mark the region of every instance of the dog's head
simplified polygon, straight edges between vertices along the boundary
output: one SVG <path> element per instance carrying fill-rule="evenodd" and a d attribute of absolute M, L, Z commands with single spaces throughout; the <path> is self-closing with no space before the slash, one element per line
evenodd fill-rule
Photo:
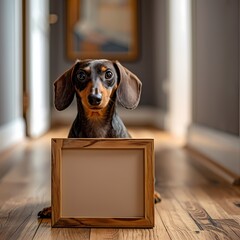
<path fill-rule="evenodd" d="M 140 99 L 142 85 L 139 79 L 132 73 L 117 61 L 112 61 L 101 59 L 103 60 L 77 60 L 75 64 L 54 82 L 55 90 L 55 107 L 59 110 L 63 110 L 70 105 L 74 97 L 75 92 L 78 94 L 84 107 L 95 111 L 106 108 L 111 98 L 116 94 L 118 100 L 124 108 L 132 109 L 136 108 Z"/>

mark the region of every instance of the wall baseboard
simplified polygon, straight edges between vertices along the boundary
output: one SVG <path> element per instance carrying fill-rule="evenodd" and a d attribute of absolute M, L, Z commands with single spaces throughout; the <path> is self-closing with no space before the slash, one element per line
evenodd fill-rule
<path fill-rule="evenodd" d="M 24 119 L 19 117 L 20 118 L 18 118 L 11 122 L 1 126 L 0 129 L 0 151 L 2 151 L 6 149 L 11 147 L 11 146 L 24 139 L 26 135 L 25 130 L 26 132 Z"/>
<path fill-rule="evenodd" d="M 232 135 L 216 130 L 206 127 L 195 124 L 191 124 L 188 130 L 187 143 L 187 147 L 197 152 L 211 160 L 214 163 L 224 170 L 222 171 L 226 170 L 225 173 L 231 175 L 235 182 L 239 180 L 240 176 L 240 137 Z"/>
<path fill-rule="evenodd" d="M 124 107 L 119 107 L 118 106 L 117 111 L 124 123 L 124 124 L 129 125 L 141 126 L 142 125 L 148 125 L 161 129 L 165 129 L 165 125 L 166 120 L 165 115 L 162 111 L 157 108 L 146 106 L 140 106 L 134 110 L 129 110 L 122 108 Z M 52 120 L 53 124 L 57 123 L 70 124 L 73 122 L 76 116 L 77 112 L 77 108 L 74 104 L 65 110 L 61 112 L 57 111 L 56 109 L 52 109 Z"/>
<path fill-rule="evenodd" d="M 144 106 L 139 106 L 139 107 L 133 110 L 128 110 L 121 107 L 118 108 L 118 112 L 121 118 L 126 125 L 142 126 L 147 125 L 155 127 L 161 129 L 165 129 L 165 123 L 166 121 L 164 113 L 159 109 L 154 107 Z"/>

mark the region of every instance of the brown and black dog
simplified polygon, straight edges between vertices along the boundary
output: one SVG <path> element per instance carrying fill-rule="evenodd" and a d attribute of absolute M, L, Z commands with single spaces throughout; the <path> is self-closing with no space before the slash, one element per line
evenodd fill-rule
<path fill-rule="evenodd" d="M 55 90 L 55 106 L 57 110 L 64 110 L 70 105 L 76 95 L 78 112 L 69 132 L 68 138 L 129 138 L 131 137 L 122 121 L 116 111 L 116 103 L 118 102 L 124 107 L 128 109 L 132 109 L 136 108 L 139 102 L 141 93 L 142 83 L 134 74 L 124 67 L 117 61 L 112 61 L 103 59 L 99 60 L 77 60 L 75 64 L 54 82 Z M 38 216 L 43 218 L 51 216 L 51 208 L 46 208 L 39 212 Z M 155 193 L 155 203 L 160 200 L 159 195 Z"/>
<path fill-rule="evenodd" d="M 128 109 L 133 109 L 137 107 L 140 99 L 142 83 L 136 76 L 124 67 L 117 61 L 100 60 L 77 60 L 75 64 L 59 78 L 55 82 L 55 107 L 59 110 L 63 110 L 69 106 L 73 100 L 75 94 L 76 95 L 78 112 L 70 130 L 68 137 L 73 138 L 126 138 L 130 137 L 129 133 L 118 115 L 116 111 L 116 99 L 124 107 Z"/>

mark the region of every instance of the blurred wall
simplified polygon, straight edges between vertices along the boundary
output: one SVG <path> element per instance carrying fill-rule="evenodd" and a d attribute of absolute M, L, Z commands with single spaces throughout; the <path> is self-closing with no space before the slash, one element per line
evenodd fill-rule
<path fill-rule="evenodd" d="M 0 70 L 0 151 L 23 138 L 25 134 L 25 124 L 22 115 L 22 10 L 21 1 L 17 0 L 1 0 L 0 3 Z"/>
<path fill-rule="evenodd" d="M 240 112 L 239 106 L 240 82 L 239 78 L 240 40 L 239 34 L 240 16 L 240 4 L 238 0 L 195 0 L 193 7 L 193 108 L 193 122 L 189 129 L 189 145 L 195 148 L 232 172 L 240 176 L 240 132 L 239 128 L 240 124 L 239 116 Z"/>
<path fill-rule="evenodd" d="M 195 65 L 194 88 L 194 99 L 193 97 L 194 111 L 193 120 L 195 123 L 203 125 L 238 136 L 239 134 L 239 0 L 233 0 L 229 1 L 225 0 L 213 0 L 209 1 L 205 0 L 201 1 L 197 0 L 195 8 L 195 27 L 196 31 L 195 48 Z"/>
<path fill-rule="evenodd" d="M 169 22 L 168 26 L 169 30 L 169 50 L 168 83 L 168 92 L 167 96 L 169 103 L 168 102 L 167 124 L 166 129 L 175 135 L 181 137 L 186 137 L 187 129 L 191 121 L 191 93 L 192 71 L 192 16 L 191 12 L 192 0 L 168 0 L 169 16 Z"/>
<path fill-rule="evenodd" d="M 25 0 L 23 5 L 25 12 L 24 12 L 26 20 L 25 27 L 25 59 L 24 57 L 25 65 L 25 87 L 27 104 L 25 116 L 27 124 L 27 133 L 29 137 L 38 137 L 47 132 L 50 126 L 51 111 L 50 100 L 49 59 L 49 44 L 50 40 L 49 31 L 49 0 Z"/>

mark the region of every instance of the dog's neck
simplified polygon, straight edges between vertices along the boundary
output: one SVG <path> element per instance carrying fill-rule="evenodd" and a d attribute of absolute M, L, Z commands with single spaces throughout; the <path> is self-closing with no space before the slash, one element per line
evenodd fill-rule
<path fill-rule="evenodd" d="M 98 111 L 94 110 L 85 109 L 80 99 L 79 98 L 77 102 L 78 106 L 78 113 L 77 120 L 79 124 L 80 122 L 81 128 L 81 137 L 94 138 L 103 138 L 112 137 L 111 135 L 112 125 L 112 121 L 113 115 L 117 113 L 116 112 L 115 107 L 116 109 L 115 103 L 114 101 L 110 101 L 106 108 L 102 109 Z"/>

